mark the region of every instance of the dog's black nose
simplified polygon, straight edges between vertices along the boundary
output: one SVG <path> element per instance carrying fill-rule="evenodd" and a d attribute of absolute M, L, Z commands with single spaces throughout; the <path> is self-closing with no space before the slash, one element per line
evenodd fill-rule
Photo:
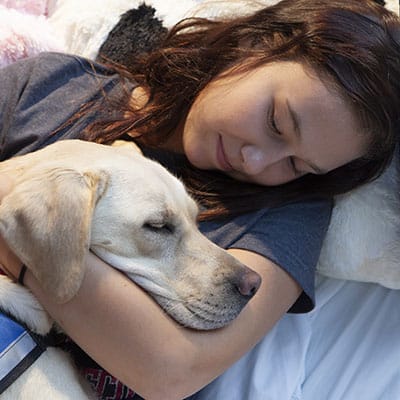
<path fill-rule="evenodd" d="M 242 296 L 249 298 L 253 297 L 259 288 L 261 284 L 261 276 L 257 273 L 251 269 L 247 269 L 246 271 L 239 276 L 236 285 L 237 289 Z"/>

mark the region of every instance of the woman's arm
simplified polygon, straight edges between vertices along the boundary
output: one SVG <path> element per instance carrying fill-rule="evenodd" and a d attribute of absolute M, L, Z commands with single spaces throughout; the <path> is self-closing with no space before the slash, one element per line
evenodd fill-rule
<path fill-rule="evenodd" d="M 43 291 L 29 273 L 26 283 L 53 317 L 57 320 L 66 332 L 76 342 L 104 368 L 147 399 L 181 399 L 198 390 L 220 374 L 254 345 L 266 333 L 294 302 L 300 294 L 300 290 L 291 278 L 279 268 L 257 255 L 236 251 L 235 255 L 245 256 L 247 263 L 263 275 L 263 285 L 259 292 L 234 322 L 226 328 L 208 332 L 199 332 L 183 328 L 171 320 L 150 297 L 120 273 L 89 254 L 87 260 L 87 272 L 82 286 L 77 296 L 67 304 L 57 306 Z"/>
<path fill-rule="evenodd" d="M 76 343 L 109 372 L 147 399 L 181 399 L 200 389 L 221 373 L 259 341 L 281 317 L 299 296 L 301 290 L 292 278 L 280 268 L 259 255 L 241 250 L 231 250 L 236 257 L 260 273 L 263 279 L 262 285 L 255 297 L 248 304 L 236 320 L 226 327 L 215 331 L 201 332 L 183 328 L 170 319 L 150 297 L 118 271 L 110 267 L 92 254 L 87 255 L 87 271 L 82 285 L 76 297 L 66 304 L 58 305 L 45 293 L 29 271 L 25 277 L 25 283 L 53 317 Z M 18 274 L 20 263 L 16 258 L 9 257 L 7 261 L 9 270 L 14 271 L 14 275 Z M 4 241 L 0 247 L 4 255 Z"/>
<path fill-rule="evenodd" d="M 29 271 L 25 275 L 24 284 L 29 287 L 46 309 L 76 343 L 109 372 L 147 399 L 181 399 L 200 389 L 221 373 L 259 341 L 291 306 L 298 297 L 301 291 L 297 283 L 284 271 L 262 256 L 244 250 L 229 250 L 232 254 L 244 263 L 260 273 L 263 279 L 261 287 L 236 320 L 226 327 L 218 330 L 202 332 L 184 328 L 176 323 L 141 289 L 124 275 L 103 262 L 91 253 L 87 255 L 85 276 L 78 294 L 69 302 L 61 305 L 55 303 Z M 19 273 L 22 263 L 10 250 L 4 240 L 0 236 L 0 263 L 16 278 Z M 0 176 L 0 199 L 11 190 L 12 182 L 6 177 Z"/>

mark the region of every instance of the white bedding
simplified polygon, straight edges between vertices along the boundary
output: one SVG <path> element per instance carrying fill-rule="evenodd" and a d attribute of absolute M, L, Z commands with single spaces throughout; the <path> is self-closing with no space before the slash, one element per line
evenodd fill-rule
<path fill-rule="evenodd" d="M 257 346 L 219 378 L 199 393 L 192 397 L 193 400 L 400 400 L 400 291 L 388 289 L 377 284 L 340 280 L 317 276 L 317 307 L 313 312 L 303 315 L 287 314 Z M 97 0 L 95 6 L 93 0 L 49 0 L 47 5 L 49 27 L 41 19 L 42 29 L 53 29 L 64 43 L 63 50 L 92 57 L 121 12 L 138 5 L 139 1 L 117 0 Z M 384 214 L 385 209 L 375 192 L 378 203 L 375 207 L 372 202 L 372 187 L 360 191 L 358 197 L 353 194 L 344 199 L 344 211 L 353 200 L 359 209 L 361 204 L 365 210 L 363 223 L 359 227 L 364 243 L 349 240 L 362 237 L 355 232 L 350 239 L 345 238 L 344 224 L 339 224 L 338 230 L 341 240 L 348 246 L 346 251 L 339 252 L 333 247 L 324 250 L 320 268 L 332 268 L 334 257 L 339 256 L 334 261 L 341 268 L 350 262 L 357 268 L 360 264 L 361 245 L 371 250 L 371 243 L 378 246 L 373 234 L 377 235 L 377 224 L 386 229 L 381 217 L 368 219 L 376 209 Z M 196 6 L 210 0 L 186 0 L 181 2 L 172 0 L 149 0 L 145 3 L 155 6 L 159 14 L 170 25 L 186 14 L 192 5 Z M 3 24 L 0 34 L 0 62 L 2 49 L 11 50 L 2 65 L 19 55 L 20 43 L 11 45 Z M 52 49 L 48 43 L 28 43 L 35 50 Z M 375 253 L 384 247 L 386 230 L 382 229 L 378 233 L 381 243 Z M 398 0 L 389 0 L 388 5 L 394 10 L 398 11 Z M 0 5 L 8 5 L 11 0 L 0 0 Z M 240 0 L 229 0 L 237 8 Z M 46 0 L 29 0 L 34 3 L 41 4 Z M 354 229 L 354 224 L 351 219 L 345 222 Z M 345 218 L 355 218 L 350 210 Z M 390 238 L 399 231 L 397 224 Z M 327 246 L 333 246 L 334 238 L 329 240 Z M 213 8 L 213 15 L 218 14 L 218 8 Z M 392 264 L 397 267 L 396 257 Z M 368 261 L 375 260 L 372 254 Z M 393 193 L 400 193 L 397 188 Z"/>
<path fill-rule="evenodd" d="M 250 352 L 213 383 L 191 398 L 191 400 L 400 400 L 400 340 L 399 336 L 400 322 L 400 291 L 388 289 L 375 284 L 344 281 L 319 276 L 317 286 L 317 307 L 313 312 L 303 315 L 286 315 L 264 339 Z"/>

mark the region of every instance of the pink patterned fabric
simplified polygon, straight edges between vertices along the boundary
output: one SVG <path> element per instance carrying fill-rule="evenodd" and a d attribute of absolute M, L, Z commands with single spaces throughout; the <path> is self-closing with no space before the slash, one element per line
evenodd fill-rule
<path fill-rule="evenodd" d="M 38 0 L 34 1 L 30 0 L 0 0 L 0 68 L 8 65 L 18 60 L 39 54 L 40 52 L 49 51 L 63 51 L 65 46 L 61 39 L 57 37 L 45 14 L 47 11 L 47 1 Z"/>
<path fill-rule="evenodd" d="M 134 400 L 135 393 L 125 385 L 102 369 L 94 368 L 82 368 L 81 372 L 83 375 L 89 382 L 99 398 L 99 399 L 104 400 Z"/>
<path fill-rule="evenodd" d="M 18 10 L 29 14 L 36 15 L 47 15 L 48 7 L 48 0 L 0 0 L 0 4 L 6 7 Z"/>

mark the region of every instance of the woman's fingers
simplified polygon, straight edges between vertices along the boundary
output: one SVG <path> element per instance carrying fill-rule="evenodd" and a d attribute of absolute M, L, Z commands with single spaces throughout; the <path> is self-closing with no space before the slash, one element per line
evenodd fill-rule
<path fill-rule="evenodd" d="M 0 201 L 1 201 L 3 197 L 7 195 L 11 190 L 13 186 L 13 182 L 11 178 L 7 175 L 3 174 L 0 173 Z"/>
<path fill-rule="evenodd" d="M 15 255 L 10 249 L 4 240 L 0 235 L 0 269 L 7 275 L 12 279 L 16 280 L 19 274 L 21 263 Z M 0 206 L 3 198 L 11 191 L 13 186 L 13 182 L 11 178 L 7 175 L 0 173 Z"/>

